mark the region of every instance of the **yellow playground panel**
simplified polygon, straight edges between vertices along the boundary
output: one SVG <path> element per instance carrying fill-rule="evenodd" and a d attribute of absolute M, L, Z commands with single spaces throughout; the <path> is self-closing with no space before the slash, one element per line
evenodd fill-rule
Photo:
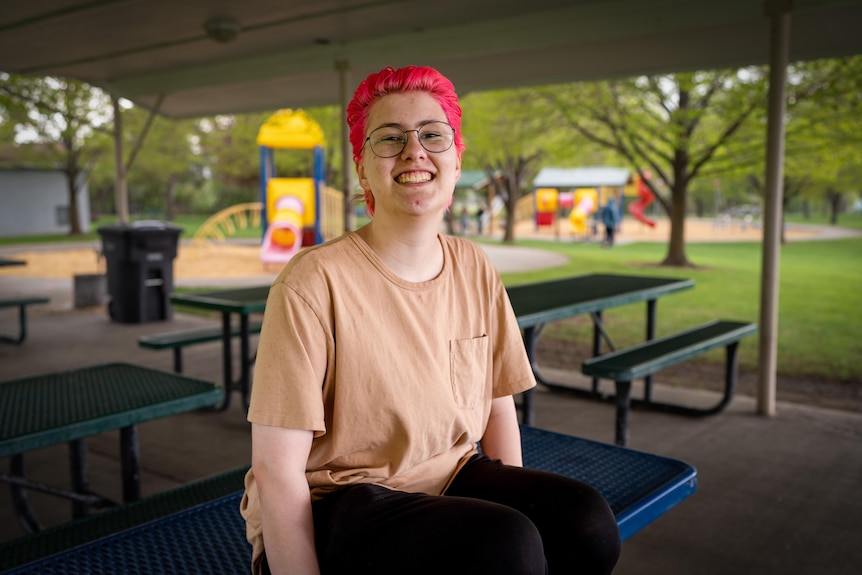
<path fill-rule="evenodd" d="M 569 216 L 569 221 L 573 232 L 583 235 L 587 234 L 588 227 L 587 224 L 589 217 L 596 211 L 598 203 L 598 195 L 595 188 L 577 188 L 574 193 L 573 206 Z"/>
<path fill-rule="evenodd" d="M 304 246 L 317 244 L 323 242 L 322 207 L 331 205 L 328 200 L 324 204 L 324 197 L 328 195 L 324 180 L 324 154 L 325 138 L 319 125 L 301 110 L 284 109 L 273 114 L 261 128 L 257 139 L 261 155 L 261 199 L 265 212 L 262 222 L 264 228 L 261 249 L 261 258 L 264 263 L 286 263 Z M 287 178 L 277 177 L 273 153 L 275 149 L 290 149 L 311 150 L 313 154 L 313 175 L 303 178 Z"/>

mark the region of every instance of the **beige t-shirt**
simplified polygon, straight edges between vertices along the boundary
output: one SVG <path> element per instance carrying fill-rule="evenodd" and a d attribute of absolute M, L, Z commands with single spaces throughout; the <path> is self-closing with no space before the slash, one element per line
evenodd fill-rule
<path fill-rule="evenodd" d="M 535 386 L 517 323 L 498 273 L 479 246 L 460 238 L 440 236 L 445 258 L 442 273 L 428 282 L 412 283 L 393 275 L 358 234 L 348 232 L 339 238 L 294 256 L 270 288 L 257 354 L 248 420 L 258 424 L 315 431 L 306 473 L 314 500 L 334 489 L 356 483 L 372 483 L 405 491 L 441 494 L 460 467 L 473 455 L 486 427 L 492 398 L 511 395 Z M 263 550 L 259 499 L 252 471 L 248 473 L 241 511 L 247 522 L 247 537 L 253 546 L 255 566 Z"/>

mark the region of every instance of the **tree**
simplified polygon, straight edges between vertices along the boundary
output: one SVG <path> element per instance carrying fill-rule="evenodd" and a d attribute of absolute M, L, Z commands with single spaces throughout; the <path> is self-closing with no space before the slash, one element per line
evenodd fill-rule
<path fill-rule="evenodd" d="M 690 266 L 685 249 L 685 224 L 689 186 L 707 164 L 727 153 L 727 146 L 733 136 L 751 119 L 753 112 L 763 105 L 765 90 L 762 70 L 757 68 L 640 77 L 631 79 L 553 86 L 544 90 L 544 99 L 551 105 L 547 113 L 555 115 L 586 139 L 620 153 L 643 177 L 647 169 L 671 191 L 669 199 L 662 194 L 656 179 L 644 179 L 671 220 L 671 236 L 663 266 Z"/>
<path fill-rule="evenodd" d="M 106 131 L 111 121 L 109 100 L 105 92 L 81 82 L 51 77 L 40 78 L 7 74 L 0 74 L 0 106 L 4 120 L 14 123 L 17 140 L 43 144 L 44 153 L 63 169 L 66 177 L 69 194 L 69 211 L 70 235 L 78 235 L 82 232 L 78 208 L 78 196 L 87 171 L 97 159 L 103 148 L 86 146 L 98 131 Z"/>
<path fill-rule="evenodd" d="M 527 182 L 535 172 L 536 165 L 543 154 L 542 139 L 545 132 L 543 119 L 535 113 L 533 93 L 528 90 L 503 90 L 476 94 L 470 94 L 461 99 L 464 120 L 462 126 L 467 146 L 462 167 L 476 165 L 488 175 L 495 195 L 502 198 L 506 207 L 504 242 L 514 242 L 515 208 L 518 199 L 523 195 Z"/>

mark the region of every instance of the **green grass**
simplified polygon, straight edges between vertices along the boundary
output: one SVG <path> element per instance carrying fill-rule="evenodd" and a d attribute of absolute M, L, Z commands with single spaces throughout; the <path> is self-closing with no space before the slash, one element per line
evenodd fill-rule
<path fill-rule="evenodd" d="M 823 379 L 862 383 L 862 238 L 825 241 L 793 242 L 782 247 L 780 258 L 778 374 L 809 376 Z M 553 269 L 502 275 L 507 286 L 565 276 L 596 272 L 685 277 L 695 279 L 695 289 L 659 300 L 657 330 L 661 336 L 715 318 L 759 321 L 761 249 L 758 243 L 688 244 L 687 254 L 697 268 L 670 268 L 656 266 L 666 254 L 666 245 L 650 243 L 619 245 L 609 250 L 593 244 L 529 240 L 519 240 L 516 245 L 557 251 L 569 257 L 568 264 Z M 642 340 L 646 328 L 642 304 L 605 311 L 608 328 L 618 346 L 627 346 Z M 545 332 L 547 336 L 591 342 L 591 325 L 587 317 L 553 323 Z M 21 238 L 0 238 L 0 245 L 43 242 L 100 240 L 95 228 L 111 221 L 103 220 L 93 225 L 93 233 L 83 236 L 41 236 Z M 755 370 L 758 352 L 757 337 L 743 340 L 740 349 L 740 361 L 743 369 Z M 184 228 L 183 237 L 190 238 L 207 216 L 183 216 L 173 222 Z M 842 226 L 862 228 L 862 214 L 843 214 L 839 221 Z M 717 349 L 707 359 L 722 362 L 722 354 Z M 259 237 L 259 230 L 245 230 L 249 237 Z"/>
<path fill-rule="evenodd" d="M 862 246 L 862 237 L 846 240 L 798 242 L 784 245 L 780 255 L 778 373 L 785 375 L 802 375 L 823 379 L 862 383 Z M 608 250 L 594 244 L 564 243 L 540 241 L 518 241 L 517 245 L 547 249 L 565 254 L 571 259 L 566 265 L 548 270 L 502 275 L 507 286 L 571 275 L 600 272 L 693 278 L 695 289 L 660 299 L 658 307 L 658 335 L 664 335 L 716 318 L 759 321 L 761 248 L 757 243 L 689 244 L 687 254 L 697 268 L 671 268 L 657 266 L 667 252 L 664 244 L 641 244 L 621 245 Z M 608 329 L 618 347 L 631 345 L 643 339 L 646 324 L 642 305 L 634 304 L 604 312 Z M 546 329 L 546 336 L 585 342 L 591 342 L 592 329 L 588 318 L 581 317 L 555 323 Z M 740 362 L 743 369 L 756 370 L 758 339 L 754 336 L 743 341 L 740 347 Z M 718 349 L 707 357 L 720 362 L 723 356 Z"/>

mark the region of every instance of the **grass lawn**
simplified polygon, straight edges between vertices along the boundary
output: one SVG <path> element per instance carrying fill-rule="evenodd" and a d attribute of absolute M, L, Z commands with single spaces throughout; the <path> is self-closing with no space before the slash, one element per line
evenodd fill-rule
<path fill-rule="evenodd" d="M 793 242 L 782 246 L 780 260 L 778 370 L 781 375 L 797 375 L 862 384 L 862 238 L 825 241 Z M 759 321 L 761 248 L 758 243 L 688 244 L 686 253 L 697 268 L 668 268 L 655 265 L 665 257 L 666 245 L 653 243 L 621 245 L 605 250 L 596 244 L 529 240 L 519 240 L 516 245 L 557 251 L 569 257 L 569 263 L 557 268 L 534 272 L 503 274 L 503 280 L 508 285 L 594 272 L 637 274 L 693 278 L 696 289 L 660 299 L 658 307 L 658 336 L 716 318 Z M 626 346 L 641 341 L 646 328 L 642 303 L 606 311 L 606 322 L 617 346 Z M 580 317 L 551 324 L 545 331 L 545 336 L 591 342 L 591 325 L 588 318 Z M 91 233 L 84 236 L 44 236 L 20 238 L 0 238 L 0 245 L 66 241 L 99 241 L 98 226 L 113 222 L 103 220 L 93 224 Z M 743 369 L 756 369 L 758 339 L 753 336 L 743 341 L 740 348 L 740 361 Z M 182 238 L 191 238 L 208 216 L 182 216 L 173 223 L 184 228 Z M 862 230 L 862 214 L 842 214 L 838 224 Z M 824 216 L 808 220 L 788 216 L 788 222 L 827 224 Z M 723 361 L 723 351 L 715 350 L 705 358 L 710 361 Z M 260 229 L 245 229 L 241 236 L 260 237 Z"/>
<path fill-rule="evenodd" d="M 780 258 L 778 371 L 781 375 L 797 375 L 862 384 L 862 246 L 862 238 L 840 240 L 789 243 L 782 247 Z M 696 289 L 659 299 L 657 333 L 663 335 L 713 319 L 735 319 L 759 322 L 761 248 L 758 243 L 731 243 L 689 244 L 687 254 L 697 268 L 670 268 L 657 266 L 666 253 L 666 245 L 644 243 L 617 246 L 609 250 L 594 244 L 523 240 L 516 245 L 552 250 L 567 255 L 571 261 L 557 268 L 535 272 L 503 274 L 506 286 L 570 275 L 599 272 L 693 278 Z M 642 340 L 646 327 L 642 303 L 605 311 L 606 322 L 617 346 L 628 346 Z M 545 330 L 545 336 L 591 342 L 592 327 L 588 318 L 581 317 L 553 323 Z M 740 362 L 743 369 L 756 369 L 758 339 L 751 336 L 740 345 Z M 707 356 L 708 360 L 723 361 L 723 351 L 716 350 Z"/>

